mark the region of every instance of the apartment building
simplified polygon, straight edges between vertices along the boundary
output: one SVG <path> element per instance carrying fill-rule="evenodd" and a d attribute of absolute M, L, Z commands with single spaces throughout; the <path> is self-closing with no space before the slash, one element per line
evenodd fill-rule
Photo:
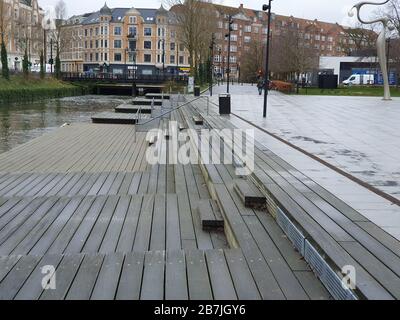
<path fill-rule="evenodd" d="M 121 8 L 112 9 L 105 5 L 98 12 L 72 17 L 63 25 L 63 36 L 65 44 L 61 51 L 62 72 L 109 72 L 115 74 L 134 74 L 149 75 L 160 74 L 163 70 L 167 73 L 177 73 L 188 69 L 188 56 L 183 46 L 178 42 L 176 25 L 171 14 L 161 6 L 159 9 Z"/>
<path fill-rule="evenodd" d="M 254 40 L 266 43 L 268 31 L 267 30 L 268 18 L 266 12 L 246 8 L 242 5 L 238 8 L 229 7 L 220 5 L 214 5 L 216 11 L 215 15 L 217 20 L 216 47 L 214 58 L 215 71 L 223 76 L 225 75 L 228 59 L 228 40 L 227 36 L 229 26 L 228 21 L 230 15 L 233 21 L 231 36 L 230 61 L 231 77 L 240 77 L 240 63 L 243 56 L 249 49 L 249 45 Z M 344 27 L 336 23 L 329 23 L 316 20 L 310 20 L 287 16 L 272 14 L 271 25 L 271 38 L 278 38 L 289 30 L 299 32 L 299 36 L 303 37 L 306 46 L 314 49 L 319 56 L 345 56 L 355 50 L 355 44 L 353 40 L 349 38 Z M 365 46 L 369 45 L 365 42 Z"/>
<path fill-rule="evenodd" d="M 40 62 L 40 52 L 43 47 L 43 31 L 41 23 L 44 15 L 43 11 L 39 6 L 37 0 L 1 0 L 0 7 L 0 16 L 1 30 L 3 31 L 4 39 L 8 53 L 8 65 L 11 70 L 21 70 L 25 49 L 27 50 L 30 62 L 34 65 L 38 65 Z"/>

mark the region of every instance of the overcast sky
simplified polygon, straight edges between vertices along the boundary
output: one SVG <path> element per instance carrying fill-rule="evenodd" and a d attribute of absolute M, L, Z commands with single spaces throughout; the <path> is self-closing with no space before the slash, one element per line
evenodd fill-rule
<path fill-rule="evenodd" d="M 285 15 L 291 15 L 302 18 L 314 19 L 318 19 L 322 21 L 333 22 L 337 22 L 343 24 L 351 24 L 351 19 L 347 17 L 347 13 L 352 6 L 360 0 L 273 0 L 273 12 Z M 66 2 L 69 16 L 72 15 L 99 10 L 104 4 L 104 0 L 63 0 Z M 107 0 L 108 7 L 131 7 L 144 8 L 159 7 L 162 0 Z M 238 7 L 242 2 L 246 8 L 261 9 L 263 1 L 253 0 L 215 0 L 214 3 L 216 3 Z M 44 8 L 56 4 L 58 0 L 39 0 L 39 4 Z M 366 16 L 371 15 L 372 10 L 363 7 Z M 170 0 L 163 0 L 165 5 Z M 373 9 L 377 8 L 372 6 Z"/>

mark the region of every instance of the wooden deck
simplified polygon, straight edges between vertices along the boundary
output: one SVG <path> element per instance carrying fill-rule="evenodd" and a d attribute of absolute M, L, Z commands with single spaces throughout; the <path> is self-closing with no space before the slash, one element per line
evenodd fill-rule
<path fill-rule="evenodd" d="M 139 114 L 124 113 L 103 112 L 92 116 L 92 119 L 91 117 L 93 123 L 104 124 L 137 124 L 141 118 L 146 119 L 150 118 L 147 114 L 141 115 L 139 119 Z"/>
<path fill-rule="evenodd" d="M 116 107 L 115 110 L 116 113 L 136 113 L 140 110 L 141 113 L 146 114 L 151 114 L 153 110 L 154 109 L 150 106 L 136 106 L 129 104 L 123 104 Z"/>
<path fill-rule="evenodd" d="M 266 211 L 247 208 L 234 188 L 235 176 L 233 165 L 204 166 L 195 164 L 183 165 L 179 164 L 149 165 L 146 160 L 146 150 L 156 146 L 149 146 L 145 138 L 146 132 L 138 132 L 135 143 L 133 126 L 100 124 L 79 124 L 62 128 L 18 147 L 0 156 L 0 299 L 275 299 L 331 299 L 330 295 L 272 217 Z M 225 232 L 204 230 L 198 208 L 200 203 L 215 199 L 225 224 Z M 43 290 L 41 286 L 42 273 L 40 268 L 45 265 L 55 266 L 57 290 Z M 176 120 L 186 128 L 202 128 L 193 123 L 194 110 L 188 109 L 171 113 L 171 120 Z M 166 140 L 156 147 L 168 150 L 170 141 Z"/>
<path fill-rule="evenodd" d="M 352 266 L 356 269 L 357 285 L 356 295 L 361 299 L 400 299 L 400 242 L 375 225 L 364 216 L 326 190 L 277 156 L 266 147 L 256 142 L 255 155 L 255 170 L 249 179 L 267 196 L 268 210 L 275 218 L 278 213 L 278 208 L 283 211 L 302 233 L 305 239 L 315 244 L 318 251 L 329 259 L 333 270 L 339 273 L 343 266 Z M 218 170 L 208 170 L 216 186 L 216 196 L 225 201 L 227 193 L 224 186 L 218 186 L 222 181 L 226 180 L 226 174 Z M 220 129 L 225 128 L 234 128 L 228 117 L 210 116 L 203 115 L 209 127 Z M 196 105 L 204 110 L 204 106 Z"/>

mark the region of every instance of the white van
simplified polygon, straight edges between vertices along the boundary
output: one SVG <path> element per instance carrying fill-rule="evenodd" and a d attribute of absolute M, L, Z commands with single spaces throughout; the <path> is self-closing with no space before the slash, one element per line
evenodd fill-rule
<path fill-rule="evenodd" d="M 351 77 L 344 81 L 343 82 L 344 85 L 373 85 L 375 82 L 375 78 L 373 74 L 353 74 Z"/>

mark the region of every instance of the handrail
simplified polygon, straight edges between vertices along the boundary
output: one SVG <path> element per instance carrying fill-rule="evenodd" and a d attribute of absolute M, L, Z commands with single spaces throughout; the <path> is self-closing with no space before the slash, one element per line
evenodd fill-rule
<path fill-rule="evenodd" d="M 187 105 L 191 104 L 191 103 L 199 100 L 203 98 L 205 98 L 205 96 L 201 96 L 199 97 L 194 99 L 179 106 L 160 115 L 147 121 L 143 123 L 137 125 L 145 125 L 151 122 L 161 118 L 168 114 L 169 114 Z M 207 96 L 206 98 L 208 98 Z"/>

